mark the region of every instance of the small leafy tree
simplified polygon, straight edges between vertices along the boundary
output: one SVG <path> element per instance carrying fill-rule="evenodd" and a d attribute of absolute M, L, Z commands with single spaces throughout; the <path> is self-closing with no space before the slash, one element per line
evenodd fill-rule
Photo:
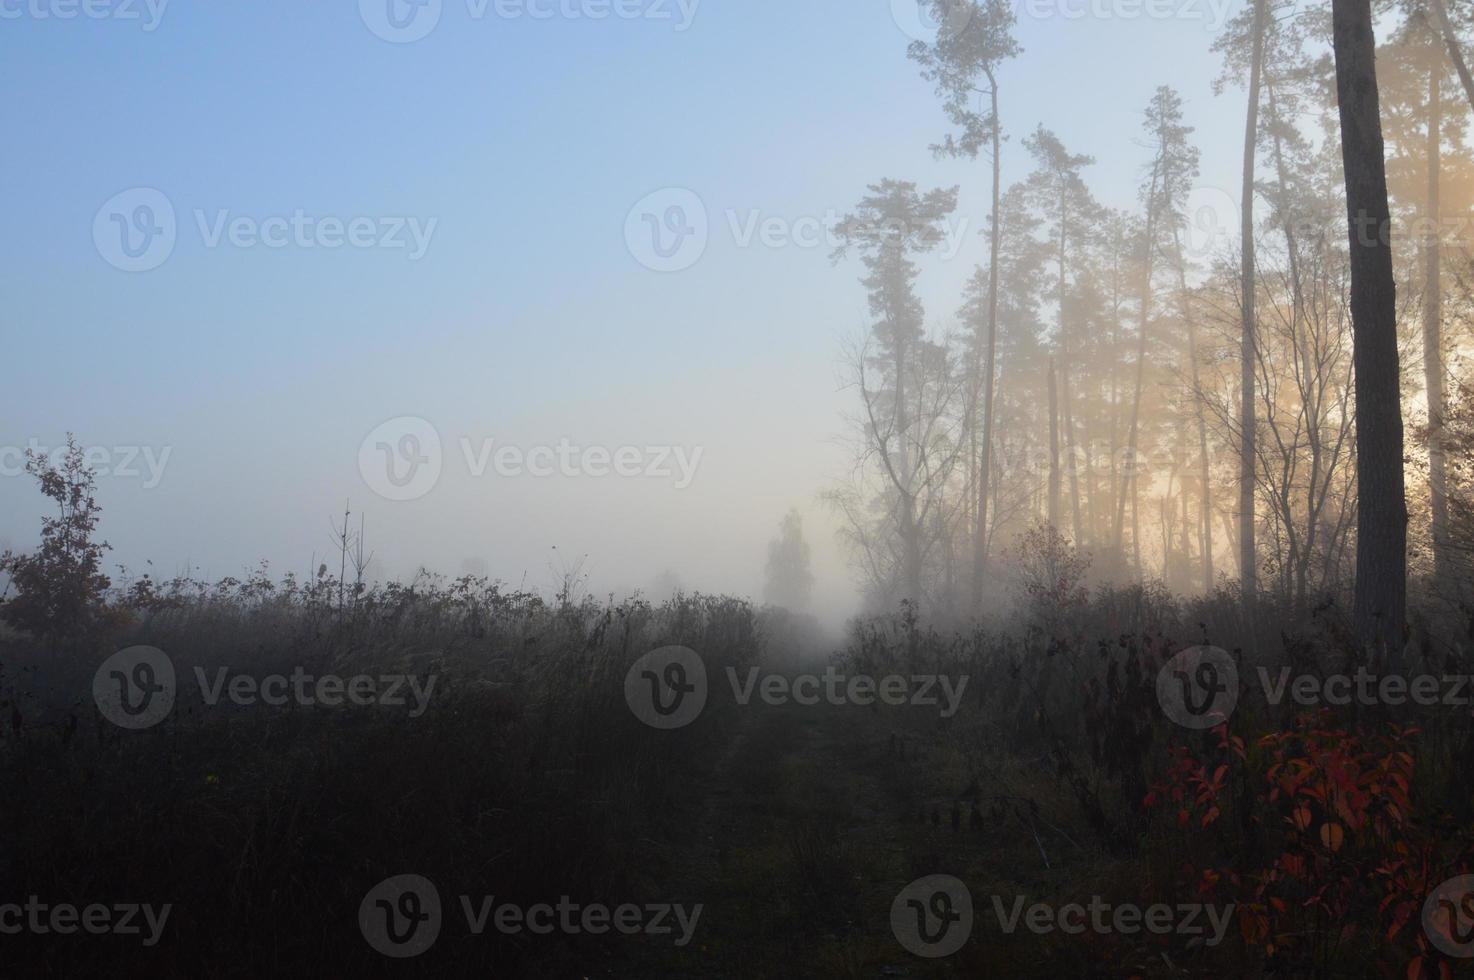
<path fill-rule="evenodd" d="M 1086 607 L 1088 596 L 1084 583 L 1091 564 L 1091 557 L 1077 548 L 1054 525 L 1041 522 L 1024 532 L 1017 541 L 1015 551 L 1019 582 L 1026 607 L 1033 622 L 1051 636 L 1057 635 L 1071 616 Z"/>
<path fill-rule="evenodd" d="M 803 534 L 801 517 L 797 510 L 791 510 L 780 523 L 779 536 L 769 543 L 764 598 L 766 602 L 801 612 L 808 607 L 815 578 L 810 569 L 810 550 Z"/>
<path fill-rule="evenodd" d="M 32 554 L 16 554 L 8 550 L 0 558 L 0 571 L 8 575 L 18 595 L 0 603 L 0 620 L 32 634 L 57 639 L 83 634 L 101 618 L 104 593 L 111 581 L 100 569 L 103 555 L 111 546 L 94 538 L 101 508 L 94 497 L 96 474 L 85 463 L 84 453 L 70 433 L 58 466 L 47 454 L 26 450 L 26 471 L 38 479 L 42 493 L 57 504 L 58 516 L 43 518 L 40 547 Z"/>

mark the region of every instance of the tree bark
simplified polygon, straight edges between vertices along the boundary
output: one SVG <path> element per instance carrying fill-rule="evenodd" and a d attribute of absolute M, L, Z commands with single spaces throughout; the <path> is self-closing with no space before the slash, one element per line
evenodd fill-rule
<path fill-rule="evenodd" d="M 1047 512 L 1048 522 L 1053 528 L 1058 529 L 1061 485 L 1059 462 L 1059 424 L 1054 359 L 1050 358 L 1048 366 L 1047 391 L 1049 406 L 1050 458 L 1049 463 Z"/>
<path fill-rule="evenodd" d="M 1445 0 L 1430 0 L 1439 23 L 1439 28 L 1451 61 L 1454 65 L 1471 107 L 1474 107 L 1474 80 L 1466 63 L 1446 9 Z"/>
<path fill-rule="evenodd" d="M 1428 441 L 1431 529 L 1436 581 L 1440 586 L 1450 583 L 1449 527 L 1446 463 L 1443 441 L 1446 402 L 1441 329 L 1441 245 L 1440 238 L 1441 104 L 1440 77 L 1443 67 L 1435 61 L 1430 66 L 1427 117 L 1427 190 L 1426 215 L 1428 230 L 1424 243 L 1423 354 L 1428 421 Z"/>
<path fill-rule="evenodd" d="M 1188 334 L 1188 351 L 1199 456 L 1199 466 L 1201 519 L 1198 528 L 1199 548 L 1203 560 L 1204 594 L 1211 594 L 1214 584 L 1211 471 L 1208 448 L 1198 352 L 1196 325 L 1191 302 L 1191 295 L 1186 279 L 1185 261 L 1179 234 L 1175 228 L 1173 233 L 1178 273 L 1181 310 Z M 1187 533 L 1186 490 L 1184 486 L 1183 503 L 1184 537 Z"/>
<path fill-rule="evenodd" d="M 1354 619 L 1361 642 L 1376 650 L 1401 649 L 1406 613 L 1406 539 L 1407 521 L 1403 461 L 1404 447 L 1389 207 L 1375 65 L 1375 44 L 1370 0 L 1333 0 L 1333 43 L 1348 218 L 1356 401 L 1358 523 Z"/>
<path fill-rule="evenodd" d="M 1058 323 L 1060 359 L 1059 380 L 1062 398 L 1062 423 L 1064 427 L 1065 464 L 1069 476 L 1073 539 L 1076 546 L 1082 546 L 1081 504 L 1071 397 L 1070 364 L 1070 347 L 1066 330 L 1065 301 L 1066 278 L 1067 207 L 1062 194 L 1059 219 L 1060 229 L 1058 260 Z"/>
<path fill-rule="evenodd" d="M 979 465 L 976 535 L 974 549 L 974 607 L 980 611 L 987 572 L 988 544 L 988 501 L 991 472 L 993 423 L 994 418 L 999 262 L 1001 247 L 1000 219 L 1001 141 L 998 107 L 997 84 L 992 72 L 988 70 L 992 115 L 992 217 L 990 233 L 990 258 L 986 348 L 984 371 L 983 437 Z"/>
<path fill-rule="evenodd" d="M 1258 597 L 1255 494 L 1256 480 L 1256 394 L 1257 330 L 1255 306 L 1256 278 L 1254 226 L 1255 172 L 1265 21 L 1267 0 L 1255 0 L 1251 62 L 1243 155 L 1241 221 L 1241 337 L 1239 551 L 1240 586 L 1245 616 L 1252 623 Z"/>
<path fill-rule="evenodd" d="M 1143 276 L 1139 305 L 1140 321 L 1134 391 L 1127 443 L 1127 459 L 1122 482 L 1122 490 L 1117 502 L 1117 511 L 1114 532 L 1114 551 L 1124 563 L 1123 532 L 1127 492 L 1129 486 L 1132 507 L 1133 545 L 1138 575 L 1140 579 L 1140 547 L 1136 539 L 1138 530 L 1136 501 L 1138 461 L 1136 457 L 1138 447 L 1140 404 L 1143 391 L 1148 329 L 1151 309 L 1153 261 L 1156 249 L 1156 195 L 1161 173 L 1162 163 L 1160 156 L 1155 162 L 1146 204 L 1147 216 L 1145 232 L 1146 238 Z"/>

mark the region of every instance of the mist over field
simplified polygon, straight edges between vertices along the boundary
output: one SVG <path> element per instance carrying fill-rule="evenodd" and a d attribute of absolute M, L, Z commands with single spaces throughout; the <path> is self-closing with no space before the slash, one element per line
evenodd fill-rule
<path fill-rule="evenodd" d="M 1474 962 L 1474 228 L 1474 11 L 1449 0 L 270 0 L 0 0 L 4 220 L 0 269 L 0 965 L 5 975 L 675 977 L 1453 977 Z"/>
<path fill-rule="evenodd" d="M 174 3 L 153 23 L 142 4 L 100 19 L 15 5 L 4 68 L 12 83 L 47 94 L 0 109 L 12 139 L 7 171 L 16 232 L 3 241 L 9 348 L 0 538 L 29 547 L 43 508 L 22 476 L 18 450 L 61 446 L 68 431 L 140 477 L 102 478 L 112 560 L 137 572 L 238 575 L 261 560 L 302 573 L 331 546 L 327 526 L 347 500 L 364 517 L 380 577 L 469 570 L 545 589 L 555 568 L 584 555 L 595 591 L 651 590 L 674 577 L 687 588 L 760 596 L 766 543 L 789 508 L 804 513 L 816 570 L 815 606 L 836 623 L 861 604 L 834 513 L 819 498 L 850 475 L 844 351 L 870 324 L 856 259 L 832 265 L 833 227 L 883 174 L 962 189 L 946 250 L 920 258 L 928 334 L 960 330 L 957 294 L 988 251 L 986 166 L 929 154 L 947 124 L 905 49 L 929 22 L 902 3 L 756 4 L 640 4 L 641 16 L 569 17 L 553 5 L 438 5 L 435 27 L 414 43 L 391 43 L 377 6 L 224 8 Z M 1201 18 L 1081 20 L 1062 13 L 1018 22 L 1032 64 L 1020 76 L 1005 160 L 1015 179 L 1031 167 L 1019 140 L 1041 121 L 1101 158 L 1091 175 L 1107 202 L 1131 207 L 1144 154 L 1132 143 L 1154 79 L 1081 84 L 1086 53 L 1101 70 L 1170 53 L 1199 131 L 1222 146 L 1203 184 L 1234 191 L 1234 103 L 1211 96 L 1212 65 L 1177 48 L 1203 49 L 1215 35 Z M 673 445 L 704 451 L 693 479 L 473 476 L 462 445 L 556 446 L 563 437 L 580 446 Z M 427 420 L 440 434 L 445 459 L 441 483 L 416 501 L 388 503 L 359 475 L 359 447 L 380 424 L 401 416 Z M 172 211 L 171 238 L 151 239 L 157 267 L 130 273 L 117 224 L 148 203 Z M 682 269 L 659 273 L 645 216 L 659 217 L 687 190 L 703 244 L 660 228 Z M 157 481 L 122 456 L 145 449 L 168 458 Z M 21 370 L 21 365 L 56 364 L 61 342 L 71 351 L 66 370 Z M 347 241 L 357 218 L 363 247 Z"/>

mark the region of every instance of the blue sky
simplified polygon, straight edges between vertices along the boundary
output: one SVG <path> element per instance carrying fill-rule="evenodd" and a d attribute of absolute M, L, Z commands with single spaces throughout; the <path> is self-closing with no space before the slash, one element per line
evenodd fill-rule
<path fill-rule="evenodd" d="M 726 215 L 791 222 L 844 212 L 880 177 L 962 186 L 961 214 L 981 229 L 987 193 L 984 162 L 934 161 L 926 148 L 946 130 L 933 95 L 910 62 L 892 0 L 703 0 L 682 32 L 675 3 L 659 5 L 674 18 L 504 17 L 445 0 L 435 30 L 412 44 L 389 43 L 372 33 L 356 0 L 168 3 L 154 30 L 118 17 L 58 19 L 67 0 L 0 2 L 0 125 L 7 219 L 0 240 L 0 331 L 6 353 L 0 443 L 53 445 L 72 429 L 87 446 L 171 449 L 160 484 L 117 476 L 101 481 L 105 532 L 123 563 L 231 575 L 263 558 L 300 571 L 328 548 L 327 521 L 351 497 L 387 575 L 426 563 L 453 573 L 473 559 L 504 579 L 546 585 L 550 549 L 589 555 L 596 588 L 642 587 L 668 569 L 690 586 L 750 593 L 759 588 L 764 542 L 791 505 L 809 514 L 825 602 L 840 610 L 853 596 L 817 494 L 844 474 L 839 353 L 867 320 L 854 263 L 831 264 L 824 248 L 739 246 Z M 1169 80 L 1183 91 L 1204 157 L 1204 186 L 1233 189 L 1244 96 L 1212 97 L 1211 7 L 1160 19 L 1131 15 L 1131 0 L 1074 20 L 1038 0 L 1017 28 L 1025 52 L 1002 75 L 1005 128 L 1019 138 L 1041 122 L 1099 161 L 1090 174 L 1099 198 L 1131 206 L 1141 164 L 1140 113 L 1155 86 Z M 423 499 L 392 503 L 367 489 L 355 463 L 365 433 L 398 415 L 430 419 L 450 446 L 461 433 L 528 446 L 567 437 L 582 443 L 702 445 L 699 477 L 684 489 L 660 479 L 471 479 L 454 472 Z M 208 247 L 195 213 L 206 219 L 291 217 L 435 222 L 423 258 L 395 248 Z M 695 191 L 711 218 L 708 248 L 691 268 L 664 274 L 641 267 L 625 241 L 626 216 L 641 197 L 671 186 Z M 92 226 L 104 202 L 133 187 L 159 190 L 176 211 L 177 242 L 164 264 L 145 272 L 120 272 L 99 253 Z M 947 327 L 983 242 L 971 234 L 958 256 L 928 263 L 920 286 L 934 327 Z M 25 479 L 0 476 L 0 541 L 26 547 L 41 508 Z M 1016 139 L 1005 149 L 1006 179 L 1021 179 L 1029 166 Z M 585 13 L 599 0 L 559 0 Z"/>

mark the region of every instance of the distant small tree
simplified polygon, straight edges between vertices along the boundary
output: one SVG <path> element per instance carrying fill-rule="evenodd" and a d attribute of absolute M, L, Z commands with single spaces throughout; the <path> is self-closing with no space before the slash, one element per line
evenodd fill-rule
<path fill-rule="evenodd" d="M 814 579 L 810 569 L 810 549 L 803 535 L 801 515 L 796 510 L 791 510 L 780 523 L 779 536 L 769 543 L 764 594 L 765 602 L 795 611 L 805 611 L 810 601 Z"/>
<path fill-rule="evenodd" d="M 84 453 L 70 433 L 58 466 L 45 454 L 26 450 L 26 471 L 39 480 L 41 492 L 58 506 L 58 515 L 43 518 L 40 547 L 32 554 L 17 554 L 8 550 L 0 555 L 0 571 L 8 575 L 18 594 L 0 603 L 0 619 L 13 626 L 39 636 L 55 639 L 83 634 L 102 617 L 104 592 L 111 580 L 100 571 L 103 555 L 111 546 L 94 538 L 101 509 L 94 498 L 96 474 L 85 463 Z"/>
<path fill-rule="evenodd" d="M 1073 545 L 1056 526 L 1042 521 L 1024 532 L 1016 543 L 1015 550 L 1019 584 L 1027 608 L 1033 620 L 1053 634 L 1086 606 L 1089 597 L 1084 583 L 1091 565 L 1091 557 Z"/>

